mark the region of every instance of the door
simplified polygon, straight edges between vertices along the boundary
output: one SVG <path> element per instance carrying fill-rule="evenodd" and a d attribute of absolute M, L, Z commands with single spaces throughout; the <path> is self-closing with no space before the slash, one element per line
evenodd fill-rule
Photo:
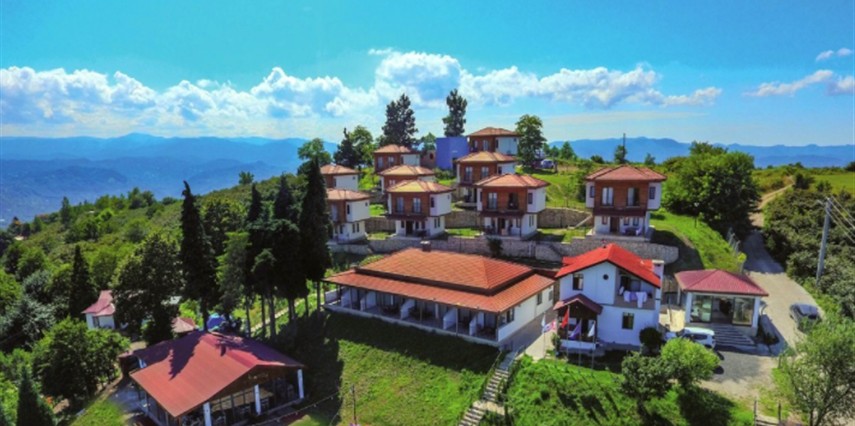
<path fill-rule="evenodd" d="M 618 233 L 619 231 L 619 218 L 617 217 L 610 217 L 610 223 L 609 227 L 610 233 Z"/>
<path fill-rule="evenodd" d="M 406 221 L 405 224 L 405 233 L 408 235 L 413 233 L 413 222 L 411 221 Z"/>

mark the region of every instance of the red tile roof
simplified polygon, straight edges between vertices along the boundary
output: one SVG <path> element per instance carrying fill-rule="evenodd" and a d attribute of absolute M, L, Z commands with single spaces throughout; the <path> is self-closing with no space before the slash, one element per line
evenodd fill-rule
<path fill-rule="evenodd" d="M 528 298 L 552 285 L 555 280 L 536 274 L 530 275 L 494 294 L 483 294 L 470 291 L 459 290 L 414 282 L 403 279 L 387 278 L 364 274 L 353 269 L 324 279 L 329 282 L 368 290 L 389 293 L 426 301 L 430 301 L 472 309 L 498 313 L 517 305 Z M 451 267 L 446 267 L 449 274 L 453 274 Z"/>
<path fill-rule="evenodd" d="M 589 310 L 599 315 L 602 311 L 603 307 L 583 294 L 580 293 L 565 300 L 557 302 L 554 306 L 552 310 L 557 310 L 566 306 L 574 304 L 580 304 Z"/>
<path fill-rule="evenodd" d="M 653 271 L 653 263 L 651 259 L 643 259 L 631 252 L 615 244 L 609 244 L 605 246 L 601 246 L 583 254 L 575 257 L 565 257 L 562 262 L 564 266 L 559 271 L 557 275 L 559 278 L 604 262 L 609 262 L 618 267 L 657 287 L 661 286 L 661 279 Z"/>
<path fill-rule="evenodd" d="M 540 179 L 528 175 L 510 174 L 504 174 L 487 177 L 475 183 L 475 187 L 496 188 L 540 188 L 549 186 L 549 183 Z"/>
<path fill-rule="evenodd" d="M 388 145 L 378 148 L 373 152 L 376 154 L 414 154 L 415 152 L 408 148 L 400 145 Z"/>
<path fill-rule="evenodd" d="M 320 170 L 322 175 L 357 175 L 358 171 L 344 166 L 333 164 L 329 164 L 321 167 Z"/>
<path fill-rule="evenodd" d="M 302 364 L 254 340 L 240 337 L 194 331 L 180 338 L 163 342 L 134 352 L 147 366 L 130 374 L 132 378 L 139 385 L 173 416 L 180 416 L 195 409 L 221 392 L 229 386 L 255 369 L 267 369 L 304 368 Z"/>
<path fill-rule="evenodd" d="M 191 332 L 197 330 L 197 326 L 192 318 L 180 317 L 176 317 L 172 323 L 172 330 L 174 334 L 179 335 Z"/>
<path fill-rule="evenodd" d="M 327 197 L 328 201 L 357 201 L 370 199 L 370 194 L 365 193 L 357 191 L 331 188 L 327 190 Z"/>
<path fill-rule="evenodd" d="M 114 315 L 115 311 L 115 304 L 114 306 L 111 290 L 102 290 L 97 301 L 81 313 L 86 314 L 91 314 L 96 317 L 107 316 Z"/>
<path fill-rule="evenodd" d="M 647 168 L 628 165 L 621 165 L 623 166 L 606 167 L 590 174 L 585 179 L 589 181 L 637 181 L 660 182 L 666 180 L 666 176 Z"/>
<path fill-rule="evenodd" d="M 470 134 L 469 137 L 492 136 L 520 136 L 514 131 L 501 128 L 491 127 L 487 127 Z"/>
<path fill-rule="evenodd" d="M 458 159 L 457 163 L 499 163 L 516 162 L 515 158 L 511 156 L 496 152 L 480 151 L 478 152 L 472 153 Z"/>
<path fill-rule="evenodd" d="M 752 280 L 748 277 L 744 275 L 721 270 L 694 270 L 678 272 L 675 277 L 681 289 L 686 292 L 699 292 L 708 293 L 731 294 L 755 296 L 768 296 L 768 293 Z"/>
<path fill-rule="evenodd" d="M 434 176 L 435 172 L 431 170 L 424 167 L 419 166 L 405 165 L 399 165 L 397 166 L 391 167 L 379 172 L 380 177 L 381 176 Z"/>
<path fill-rule="evenodd" d="M 405 181 L 392 186 L 386 189 L 386 193 L 441 193 L 452 192 L 453 188 L 434 182 L 415 180 L 413 181 Z"/>

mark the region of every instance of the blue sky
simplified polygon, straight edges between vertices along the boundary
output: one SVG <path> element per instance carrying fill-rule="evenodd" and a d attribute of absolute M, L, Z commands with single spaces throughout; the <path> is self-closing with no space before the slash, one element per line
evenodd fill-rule
<path fill-rule="evenodd" d="M 383 123 L 385 103 L 404 92 L 413 99 L 420 133 L 441 133 L 445 94 L 456 86 L 469 100 L 467 131 L 486 126 L 512 127 L 520 114 L 539 114 L 549 140 L 616 137 L 628 135 L 764 145 L 839 144 L 855 142 L 855 4 L 851 1 L 795 2 L 464 2 L 160 1 L 128 2 L 96 1 L 52 2 L 6 0 L 0 3 L 0 127 L 2 135 L 111 136 L 137 131 L 167 136 L 196 135 L 340 138 L 341 128 L 364 124 L 376 135 Z"/>

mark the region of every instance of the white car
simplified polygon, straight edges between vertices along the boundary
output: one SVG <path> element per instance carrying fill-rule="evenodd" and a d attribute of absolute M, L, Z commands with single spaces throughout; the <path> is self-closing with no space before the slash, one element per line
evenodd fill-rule
<path fill-rule="evenodd" d="M 696 327 L 685 327 L 684 329 L 677 332 L 667 332 L 665 335 L 665 342 L 675 338 L 685 338 L 702 345 L 710 349 L 715 349 L 716 344 L 714 331 L 709 329 Z"/>

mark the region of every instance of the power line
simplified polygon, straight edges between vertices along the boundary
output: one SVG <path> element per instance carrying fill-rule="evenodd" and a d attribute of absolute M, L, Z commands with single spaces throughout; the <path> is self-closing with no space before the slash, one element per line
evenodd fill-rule
<path fill-rule="evenodd" d="M 854 244 L 855 244 L 855 237 L 852 233 L 839 223 L 836 221 L 838 221 L 837 217 L 832 214 L 830 215 L 829 215 L 837 226 L 836 229 L 843 231 L 843 235 L 848 239 Z"/>
<path fill-rule="evenodd" d="M 855 232 L 855 226 L 848 226 L 844 223 L 842 218 L 832 209 L 828 210 L 828 211 L 833 219 L 835 220 L 835 224 L 838 228 L 842 230 L 848 234 L 851 232 Z"/>
<path fill-rule="evenodd" d="M 831 205 L 835 211 L 843 217 L 843 218 L 848 224 L 854 228 L 855 228 L 855 224 L 847 212 L 842 207 L 838 207 L 838 204 L 834 204 L 836 203 L 836 200 L 832 197 L 828 197 L 832 201 Z"/>

